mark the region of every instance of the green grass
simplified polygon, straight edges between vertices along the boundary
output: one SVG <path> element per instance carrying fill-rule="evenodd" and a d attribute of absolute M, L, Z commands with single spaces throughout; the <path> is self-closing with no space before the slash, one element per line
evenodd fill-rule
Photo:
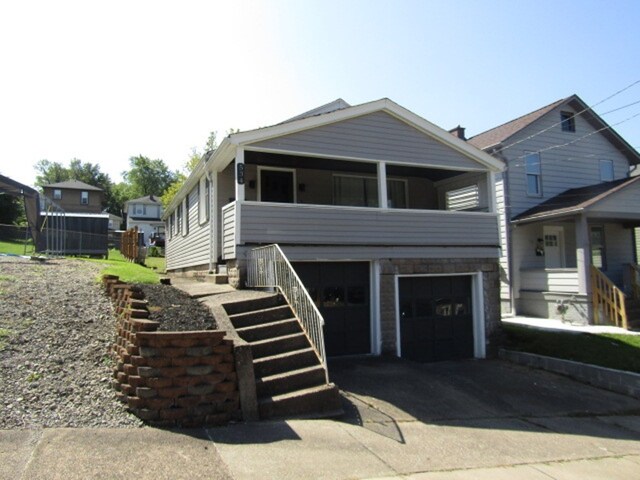
<path fill-rule="evenodd" d="M 502 324 L 506 335 L 504 348 L 592 364 L 614 369 L 630 371 L 640 373 L 640 336 L 636 335 L 612 334 L 594 334 L 574 332 L 547 331 L 515 325 Z"/>
<path fill-rule="evenodd" d="M 123 281 L 129 283 L 134 283 L 155 284 L 159 283 L 160 276 L 158 272 L 164 271 L 164 258 L 158 259 L 162 261 L 162 269 L 154 270 L 150 268 L 127 261 L 118 250 L 110 249 L 108 260 L 100 259 L 93 259 L 83 258 L 82 260 L 88 261 L 105 265 L 105 269 L 101 271 L 100 277 L 107 274 L 116 275 Z"/>
<path fill-rule="evenodd" d="M 8 329 L 4 328 L 0 328 L 0 351 L 4 350 L 6 346 L 6 341 L 8 338 L 12 333 L 12 331 Z"/>
<path fill-rule="evenodd" d="M 22 240 L 16 241 L 0 241 L 0 253 L 12 254 L 19 255 L 29 255 L 34 253 L 34 249 L 33 242 L 30 240 L 26 241 Z M 25 254 L 25 242 L 27 247 Z"/>

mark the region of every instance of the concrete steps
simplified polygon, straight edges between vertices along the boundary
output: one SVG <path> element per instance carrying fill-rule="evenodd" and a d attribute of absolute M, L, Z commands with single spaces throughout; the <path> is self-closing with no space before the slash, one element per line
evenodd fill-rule
<path fill-rule="evenodd" d="M 273 295 L 268 297 L 231 303 L 223 305 L 238 335 L 250 344 L 253 357 L 253 363 L 256 380 L 256 388 L 260 418 L 323 417 L 341 413 L 341 403 L 339 393 L 335 385 L 327 383 L 325 371 L 315 351 L 312 347 L 298 320 L 282 296 Z"/>

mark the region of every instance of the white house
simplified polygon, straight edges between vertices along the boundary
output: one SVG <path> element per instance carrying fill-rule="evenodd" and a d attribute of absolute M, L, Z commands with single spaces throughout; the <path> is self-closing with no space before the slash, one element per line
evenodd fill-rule
<path fill-rule="evenodd" d="M 252 250 L 262 246 L 278 243 L 325 320 L 324 333 L 328 355 L 371 354 L 386 353 L 422 361 L 486 356 L 493 349 L 500 323 L 498 258 L 500 245 L 494 187 L 504 163 L 386 98 L 353 107 L 340 99 L 273 126 L 231 134 L 196 167 L 165 212 L 167 271 L 172 272 L 215 272 L 224 264 L 234 286 L 243 287 L 247 268 L 262 268 L 253 261 Z"/>
<path fill-rule="evenodd" d="M 467 142 L 506 162 L 507 169 L 496 177 L 496 190 L 501 232 L 501 296 L 503 312 L 542 317 L 561 318 L 563 305 L 567 307 L 566 319 L 579 322 L 607 322 L 623 324 L 622 316 L 630 317 L 634 308 L 633 293 L 636 282 L 633 227 L 640 225 L 640 184 L 637 177 L 630 177 L 630 169 L 640 163 L 640 154 L 575 94 L 471 138 Z"/>
<path fill-rule="evenodd" d="M 152 236 L 164 235 L 164 222 L 162 221 L 163 209 L 162 204 L 159 198 L 153 195 L 150 195 L 130 200 L 125 203 L 125 209 L 127 217 L 126 229 L 130 229 L 137 226 L 139 232 L 143 232 L 145 243 Z"/>

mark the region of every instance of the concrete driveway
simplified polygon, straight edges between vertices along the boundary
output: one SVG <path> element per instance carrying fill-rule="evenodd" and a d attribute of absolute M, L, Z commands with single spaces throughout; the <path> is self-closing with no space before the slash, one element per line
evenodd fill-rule
<path fill-rule="evenodd" d="M 395 359 L 350 359 L 330 362 L 330 376 L 343 392 L 346 414 L 339 420 L 270 422 L 211 430 L 210 434 L 234 478 L 292 479 L 297 478 L 413 478 L 417 479 L 494 478 L 548 479 L 555 478 L 640 478 L 640 401 L 585 385 L 560 376 L 495 360 L 421 364 Z"/>

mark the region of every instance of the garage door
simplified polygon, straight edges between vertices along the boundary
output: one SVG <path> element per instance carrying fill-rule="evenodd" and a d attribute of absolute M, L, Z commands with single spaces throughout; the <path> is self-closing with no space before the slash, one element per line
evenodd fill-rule
<path fill-rule="evenodd" d="M 401 357 L 422 362 L 431 362 L 474 357 L 473 321 L 470 276 L 446 276 L 444 277 L 400 277 L 399 282 Z"/>
<path fill-rule="evenodd" d="M 365 262 L 293 262 L 293 266 L 316 304 L 325 321 L 324 333 L 327 356 L 366 354 L 371 352 L 370 329 L 370 301 L 369 264 Z"/>

